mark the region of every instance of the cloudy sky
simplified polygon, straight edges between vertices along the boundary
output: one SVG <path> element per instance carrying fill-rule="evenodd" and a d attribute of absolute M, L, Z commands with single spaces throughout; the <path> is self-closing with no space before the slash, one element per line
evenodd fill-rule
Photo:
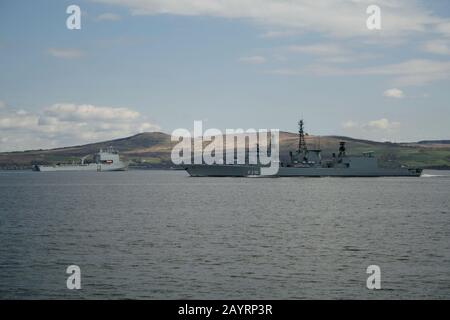
<path fill-rule="evenodd" d="M 450 138 L 450 3 L 446 0 L 419 1 L 407 0 L 134 0 L 17 1 L 5 0 L 0 2 L 0 151 L 57 147 L 122 137 L 145 131 L 161 131 L 169 133 L 176 128 L 192 129 L 194 120 L 203 120 L 205 128 L 276 128 L 295 132 L 297 118 L 304 117 L 309 133 L 324 135 L 334 134 L 385 141 L 409 141 Z M 66 7 L 77 4 L 82 9 L 81 30 L 67 30 L 66 25 Z M 371 3 L 381 7 L 381 30 L 368 30 L 366 26 L 367 8 Z"/>

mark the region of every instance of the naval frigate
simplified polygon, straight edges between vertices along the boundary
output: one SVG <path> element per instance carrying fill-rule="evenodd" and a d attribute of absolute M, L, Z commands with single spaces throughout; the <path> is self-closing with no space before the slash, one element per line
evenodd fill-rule
<path fill-rule="evenodd" d="M 338 153 L 333 153 L 332 159 L 322 160 L 321 149 L 308 149 L 305 141 L 304 124 L 303 120 L 299 120 L 299 132 L 298 147 L 296 151 L 289 153 L 290 157 L 289 161 L 285 163 L 280 162 L 278 172 L 271 176 L 278 177 L 376 177 L 393 176 L 418 177 L 422 174 L 422 169 L 403 166 L 395 168 L 384 168 L 379 166 L 377 159 L 372 151 L 366 152 L 359 156 L 350 156 L 346 154 L 346 147 L 345 142 L 341 141 L 339 147 Z M 266 176 L 261 172 L 265 165 L 253 164 L 247 164 L 243 165 L 237 164 L 194 164 L 185 166 L 185 170 L 193 177 L 261 177 Z"/>

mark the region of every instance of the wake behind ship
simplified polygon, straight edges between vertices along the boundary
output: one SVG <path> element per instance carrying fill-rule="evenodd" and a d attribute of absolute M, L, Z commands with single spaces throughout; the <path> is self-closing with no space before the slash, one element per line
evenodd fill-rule
<path fill-rule="evenodd" d="M 121 160 L 118 152 L 111 147 L 104 150 L 102 148 L 94 157 L 94 161 L 91 163 L 86 163 L 85 160 L 87 156 L 81 158 L 81 162 L 78 164 L 58 164 L 49 166 L 45 165 L 35 165 L 33 170 L 46 172 L 49 171 L 112 171 L 123 171 L 128 169 L 128 163 Z"/>
<path fill-rule="evenodd" d="M 323 161 L 320 149 L 309 150 L 306 145 L 304 135 L 303 120 L 299 120 L 299 134 L 298 149 L 294 152 L 290 152 L 290 161 L 286 163 L 281 163 L 278 172 L 272 176 L 279 177 L 371 177 L 396 176 L 418 177 L 422 174 L 422 169 L 416 168 L 408 168 L 404 166 L 396 168 L 384 168 L 379 166 L 378 161 L 373 152 L 366 152 L 359 156 L 347 156 L 345 142 L 340 142 L 339 151 L 337 155 L 334 153 L 331 159 Z M 185 169 L 191 176 L 196 177 L 255 177 L 262 176 L 261 171 L 262 165 L 254 164 L 256 165 L 248 164 L 244 165 L 232 164 L 225 165 L 219 164 L 208 165 L 206 164 L 198 164 L 194 165 L 187 165 Z"/>

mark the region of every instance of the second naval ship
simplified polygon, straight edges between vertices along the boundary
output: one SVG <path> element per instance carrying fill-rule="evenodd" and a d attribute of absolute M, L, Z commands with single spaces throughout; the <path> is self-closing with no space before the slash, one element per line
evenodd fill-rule
<path fill-rule="evenodd" d="M 320 149 L 308 149 L 305 141 L 304 126 L 303 120 L 299 120 L 299 134 L 298 149 L 294 152 L 290 152 L 290 160 L 286 163 L 279 163 L 279 168 L 277 173 L 271 176 L 280 177 L 297 177 L 301 176 L 308 177 L 372 177 L 395 176 L 420 177 L 423 169 L 415 168 L 410 168 L 403 166 L 396 168 L 384 168 L 379 166 L 378 161 L 373 152 L 366 152 L 359 156 L 350 156 L 346 154 L 346 149 L 345 142 L 341 141 L 339 147 L 338 154 L 334 153 L 331 159 L 323 160 Z M 247 164 L 243 165 L 235 164 L 195 164 L 185 166 L 186 171 L 193 177 L 263 177 L 262 171 L 263 165 L 253 164 Z"/>
<path fill-rule="evenodd" d="M 100 149 L 100 151 L 94 155 L 94 161 L 90 163 L 86 163 L 85 161 L 88 156 L 82 157 L 80 163 L 76 164 L 66 164 L 44 165 L 35 165 L 33 168 L 34 171 L 40 171 L 44 172 L 51 171 L 99 171 L 97 172 L 106 171 L 122 171 L 127 170 L 128 166 L 128 162 L 121 160 L 118 151 L 109 146 L 107 149 Z"/>

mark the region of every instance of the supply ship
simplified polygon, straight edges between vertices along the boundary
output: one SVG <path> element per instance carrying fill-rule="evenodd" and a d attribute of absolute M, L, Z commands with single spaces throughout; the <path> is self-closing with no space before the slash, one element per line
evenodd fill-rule
<path fill-rule="evenodd" d="M 100 149 L 100 151 L 94 155 L 94 161 L 91 163 L 86 163 L 86 159 L 88 156 L 81 158 L 80 163 L 76 164 L 58 164 L 47 166 L 49 165 L 35 165 L 33 168 L 34 171 L 100 171 L 125 171 L 128 167 L 128 163 L 121 160 L 118 152 L 111 147 L 105 149 Z"/>
<path fill-rule="evenodd" d="M 305 141 L 304 124 L 303 120 L 299 120 L 299 132 L 298 149 L 294 152 L 290 152 L 289 161 L 285 163 L 280 162 L 278 172 L 271 176 L 280 177 L 376 177 L 393 176 L 418 177 L 422 174 L 422 169 L 403 166 L 396 168 L 385 168 L 379 166 L 378 161 L 373 152 L 369 151 L 364 153 L 360 156 L 351 156 L 347 155 L 345 142 L 341 141 L 339 145 L 338 153 L 333 153 L 331 159 L 323 160 L 320 149 L 308 149 Z M 260 172 L 264 165 L 254 164 L 214 164 L 210 165 L 204 164 L 185 165 L 186 171 L 193 177 L 260 177 L 265 176 Z"/>

